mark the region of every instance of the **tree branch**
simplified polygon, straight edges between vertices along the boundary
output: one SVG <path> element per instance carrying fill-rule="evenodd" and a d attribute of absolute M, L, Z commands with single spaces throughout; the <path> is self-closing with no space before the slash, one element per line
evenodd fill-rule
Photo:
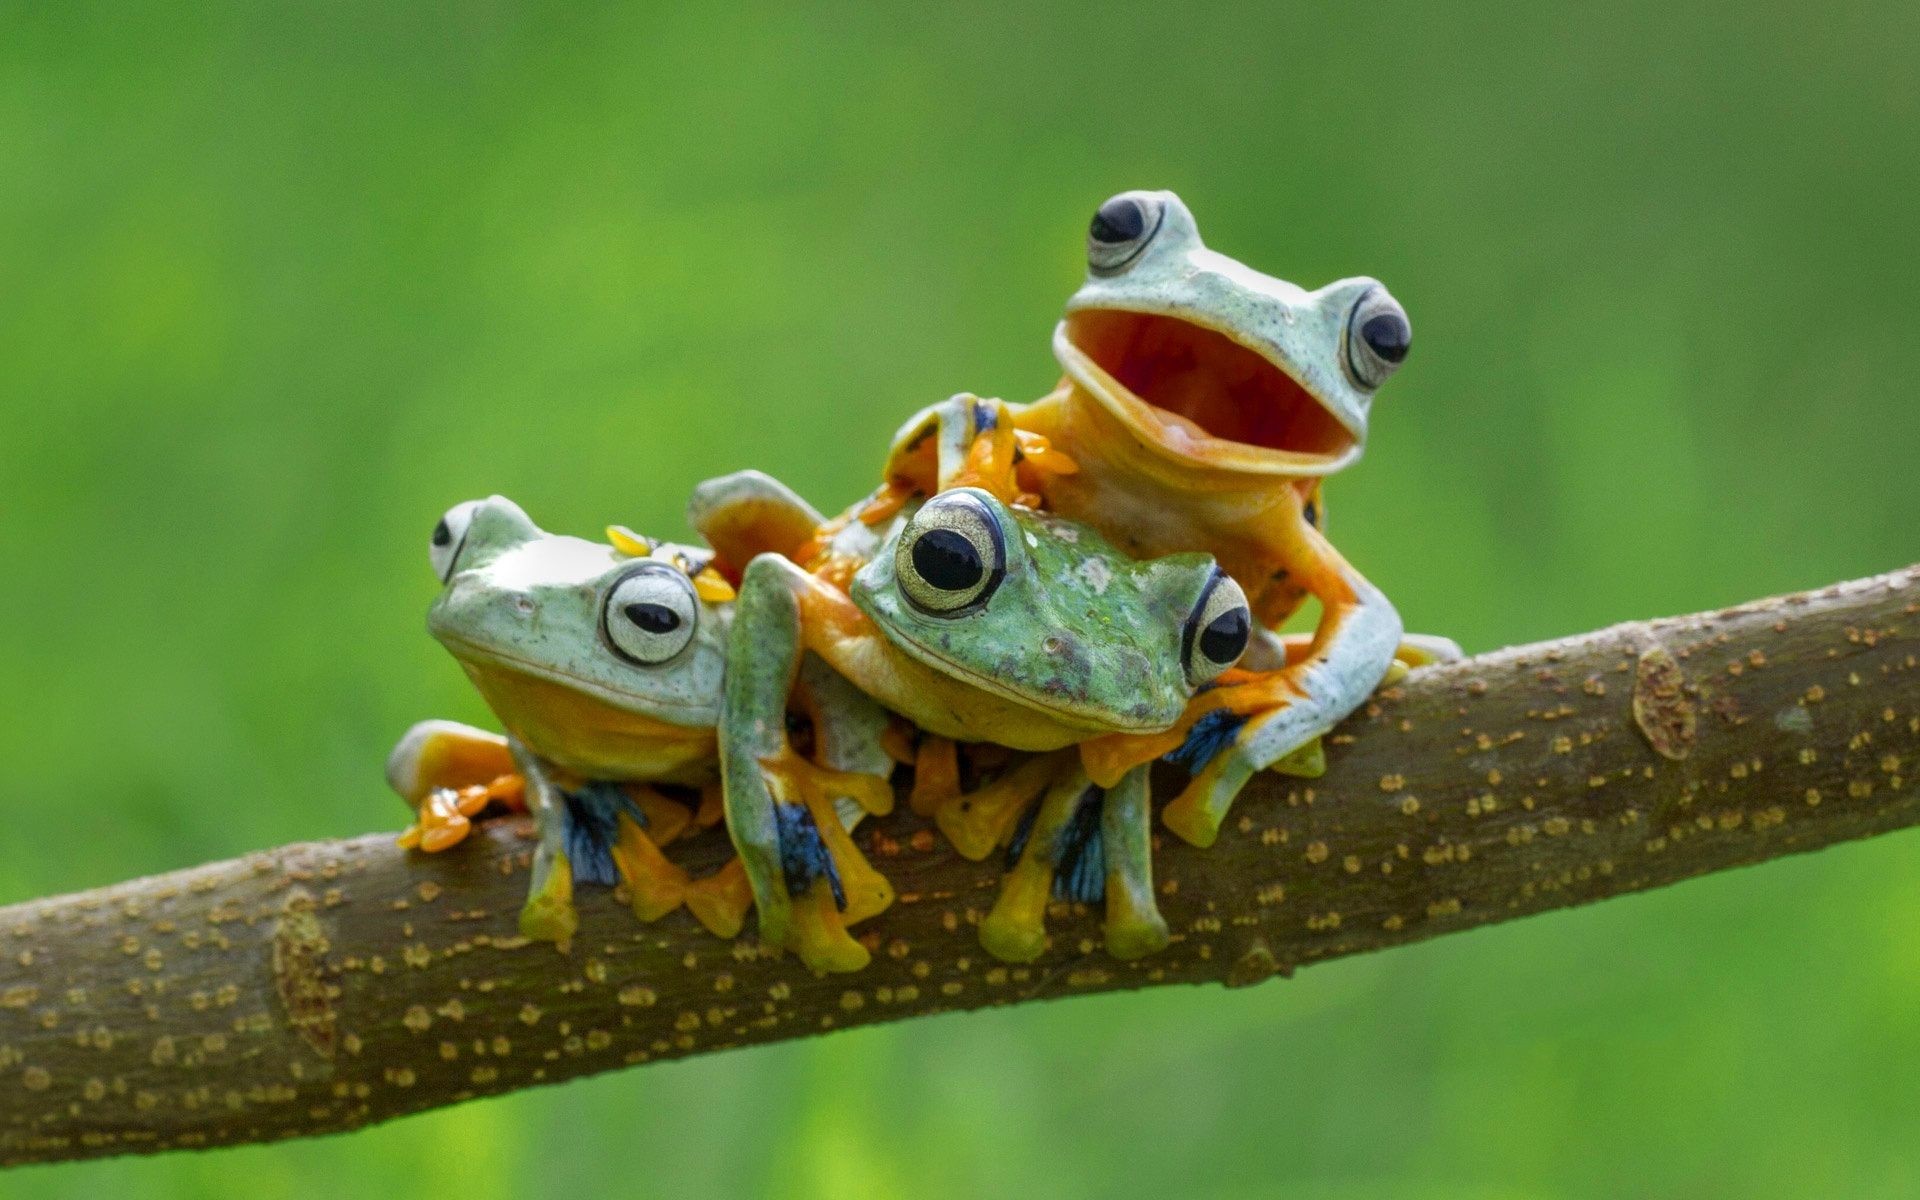
<path fill-rule="evenodd" d="M 1032 966 L 1006 967 L 980 951 L 972 927 L 993 902 L 1000 863 L 967 863 L 907 812 L 862 830 L 871 854 L 899 886 L 900 903 L 864 928 L 875 963 L 857 976 L 818 977 L 746 938 L 722 943 L 682 913 L 642 926 L 607 893 L 582 895 L 582 932 L 567 955 L 516 936 L 530 847 L 524 820 L 493 822 L 457 851 L 431 858 L 398 851 L 389 833 L 285 848 L 103 889 L 0 909 L 0 1163 L 36 1162 L 258 1141 L 344 1130 L 440 1105 L 633 1064 L 931 1013 L 1164 983 L 1250 984 L 1312 961 L 1387 947 L 1904 827 L 1920 820 L 1920 567 L 1722 612 L 1634 624 L 1428 670 L 1383 693 L 1332 737 L 1329 773 L 1314 782 L 1265 775 L 1247 789 L 1217 847 L 1205 852 L 1161 836 L 1155 870 L 1175 944 L 1140 963 L 1116 963 L 1099 950 L 1098 914 L 1055 909 L 1052 950 Z M 708 835 L 674 851 L 698 874 L 726 857 L 725 839 Z"/>

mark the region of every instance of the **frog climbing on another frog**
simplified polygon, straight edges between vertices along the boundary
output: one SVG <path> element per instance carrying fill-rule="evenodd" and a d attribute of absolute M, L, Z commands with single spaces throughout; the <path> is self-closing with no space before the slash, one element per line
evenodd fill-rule
<path fill-rule="evenodd" d="M 388 781 L 418 812 L 401 843 L 430 851 L 446 849 L 466 836 L 471 817 L 491 803 L 531 809 L 539 836 L 521 928 L 528 936 L 565 943 L 577 929 L 573 885 L 625 883 L 638 917 L 653 920 L 685 902 L 708 928 L 726 937 L 738 931 L 750 896 L 737 862 L 704 880 L 692 881 L 659 850 L 683 832 L 720 819 L 716 732 L 733 589 L 710 551 L 650 541 L 615 526 L 605 544 L 543 532 L 510 500 L 494 497 L 450 509 L 435 528 L 429 555 L 444 586 L 429 615 L 429 630 L 454 655 L 508 731 L 505 737 L 453 722 L 428 720 L 410 729 L 388 758 Z M 851 770 L 884 770 L 889 760 L 878 745 L 886 717 L 818 665 L 805 673 L 804 699 L 822 693 L 847 720 L 820 731 L 814 753 Z M 708 514 L 714 537 L 746 556 L 816 525 L 819 517 L 791 496 L 764 492 Z M 654 784 L 699 790 L 703 798 L 696 811 L 661 794 Z"/>
<path fill-rule="evenodd" d="M 1411 329 L 1404 311 L 1379 281 L 1354 277 L 1309 292 L 1205 248 L 1188 208 L 1172 192 L 1127 192 L 1102 203 L 1090 224 L 1087 281 L 1068 301 L 1052 347 L 1066 377 L 1052 394 L 1025 406 L 959 395 L 917 415 L 896 436 L 882 488 L 866 517 L 878 521 L 910 497 L 970 485 L 1087 523 L 1135 558 L 1203 550 L 1245 588 L 1262 634 L 1277 627 L 1311 595 L 1322 607 L 1311 638 L 1258 637 L 1246 670 L 1227 674 L 1166 731 L 1103 737 L 1084 752 L 1095 781 L 1111 782 L 1162 755 L 1186 761 L 1195 775 L 1162 817 L 1183 839 L 1211 845 L 1235 795 L 1254 772 L 1305 752 L 1382 682 L 1397 658 L 1412 665 L 1459 654 L 1446 639 L 1405 638 L 1396 609 L 1322 535 L 1321 481 L 1361 456 L 1373 396 L 1407 357 Z"/>
<path fill-rule="evenodd" d="M 782 714 L 803 652 L 811 652 L 876 701 L 938 737 L 1042 753 L 1034 786 L 1004 791 L 997 806 L 976 808 L 986 844 L 1009 843 L 1014 865 L 980 938 L 995 955 L 1024 961 L 1045 948 L 1044 911 L 1050 896 L 1106 905 L 1106 944 L 1117 957 L 1137 957 L 1165 945 L 1168 934 L 1152 895 L 1146 766 L 1129 770 L 1104 790 L 1093 785 L 1070 748 L 1103 733 L 1150 734 L 1174 724 L 1195 693 L 1236 662 L 1249 639 L 1250 615 L 1240 588 L 1201 553 L 1134 562 L 1086 527 L 1005 504 L 982 490 L 951 490 L 901 508 L 884 533 L 857 521 L 837 521 L 799 565 L 780 555 L 761 554 L 745 570 L 731 633 L 721 749 L 728 825 L 751 882 L 764 940 L 795 949 L 816 970 L 857 970 L 869 956 L 841 927 L 848 870 L 871 870 L 843 837 L 822 837 L 821 779 L 788 743 Z M 701 485 L 692 508 L 724 494 L 747 474 Z M 1023 817 L 1021 804 L 1038 790 L 1045 797 Z"/>

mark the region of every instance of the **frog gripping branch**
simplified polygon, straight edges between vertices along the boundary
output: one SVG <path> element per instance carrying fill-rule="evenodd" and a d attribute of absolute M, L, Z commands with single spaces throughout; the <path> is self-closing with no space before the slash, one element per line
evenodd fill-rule
<path fill-rule="evenodd" d="M 1361 456 L 1373 395 L 1406 357 L 1412 337 L 1405 313 L 1378 280 L 1355 277 L 1309 292 L 1205 248 L 1188 208 L 1171 192 L 1127 192 L 1102 203 L 1088 227 L 1088 280 L 1068 301 L 1052 345 L 1065 376 L 1055 392 L 1027 406 L 960 395 L 911 419 L 896 437 L 886 473 L 889 492 L 905 495 L 971 483 L 1004 498 L 1027 497 L 1062 515 L 1089 523 L 1134 557 L 1193 550 L 1212 553 L 1244 587 L 1259 625 L 1274 630 L 1311 595 L 1323 608 L 1315 636 L 1293 653 L 1263 638 L 1269 662 L 1206 691 L 1175 726 L 1153 735 L 1114 734 L 1088 745 L 1085 757 L 1096 783 L 1112 784 L 1136 766 L 1170 755 L 1194 765 L 1193 779 L 1163 813 L 1166 825 L 1194 845 L 1211 845 L 1234 797 L 1256 771 L 1294 761 L 1386 679 L 1397 657 L 1410 666 L 1459 654 L 1440 639 L 1407 639 L 1391 603 L 1341 556 L 1318 530 L 1320 482 Z M 1072 462 L 1071 470 L 1039 469 L 1048 456 Z"/>

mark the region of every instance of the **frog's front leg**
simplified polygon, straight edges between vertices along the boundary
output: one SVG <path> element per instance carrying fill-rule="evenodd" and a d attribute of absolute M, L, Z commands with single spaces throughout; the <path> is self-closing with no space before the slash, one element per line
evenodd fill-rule
<path fill-rule="evenodd" d="M 1212 845 L 1236 795 L 1255 772 L 1271 767 L 1320 739 L 1375 691 L 1392 667 L 1404 636 L 1400 617 L 1383 593 L 1357 572 L 1312 527 L 1299 525 L 1305 586 L 1322 602 L 1322 619 L 1303 657 L 1285 668 L 1221 686 L 1192 706 L 1198 718 L 1187 725 L 1184 743 L 1173 755 L 1200 769 L 1161 815 L 1166 825 L 1185 840 L 1202 847 Z"/>
<path fill-rule="evenodd" d="M 890 810 L 893 794 L 883 778 L 815 766 L 793 751 L 786 734 L 786 716 L 804 652 L 801 601 L 823 586 L 782 557 L 761 554 L 744 573 L 730 633 L 721 737 L 721 755 L 727 822 L 758 909 L 762 937 L 771 945 L 794 949 L 810 967 L 823 970 L 855 971 L 867 963 L 869 953 L 846 933 L 845 921 L 881 910 L 892 900 L 891 888 L 849 839 L 835 807 L 835 797 L 851 797 L 870 813 Z"/>
<path fill-rule="evenodd" d="M 577 932 L 579 921 L 573 901 L 573 876 L 567 853 L 566 809 L 564 796 L 545 764 L 516 739 L 508 738 L 508 747 L 525 783 L 528 808 L 534 817 L 537 839 L 533 855 L 528 896 L 519 918 L 520 933 L 532 939 L 554 942 L 564 948 Z"/>
<path fill-rule="evenodd" d="M 418 722 L 405 733 L 388 756 L 385 775 L 390 786 L 417 812 L 415 822 L 399 837 L 400 846 L 435 853 L 462 842 L 471 831 L 471 820 L 494 803 L 510 810 L 524 810 L 523 786 L 504 737 L 457 721 L 433 720 Z"/>

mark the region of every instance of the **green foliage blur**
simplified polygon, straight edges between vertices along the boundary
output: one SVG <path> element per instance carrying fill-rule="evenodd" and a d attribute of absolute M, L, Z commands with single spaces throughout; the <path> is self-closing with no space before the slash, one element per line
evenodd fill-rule
<path fill-rule="evenodd" d="M 393 737 L 419 717 L 487 718 L 452 662 L 424 634 L 427 532 L 448 504 L 498 490 L 553 529 L 592 534 L 609 521 L 679 535 L 684 494 L 707 475 L 757 465 L 835 509 L 872 484 L 886 437 L 912 409 L 959 389 L 1031 399 L 1055 378 L 1046 338 L 1080 274 L 1084 223 L 1099 199 L 1128 186 L 1176 188 L 1213 246 L 1309 286 L 1359 272 L 1384 278 L 1413 315 L 1415 353 L 1378 402 L 1368 457 L 1329 490 L 1334 540 L 1397 600 L 1410 625 L 1484 649 L 1904 566 L 1916 554 L 1920 6 L 1864 3 L 1359 5 L 629 6 L 583 3 L 0 4 L 0 805 L 0 903 L 105 883 L 281 843 L 402 825 L 379 769 Z M 12 1197 L 856 1196 L 1759 1197 L 1920 1195 L 1920 839 L 1905 835 L 1306 972 L 1253 991 L 1169 990 L 925 1021 L 627 1072 L 453 1109 L 326 1141 L 6 1173 L 0 1195 Z"/>

